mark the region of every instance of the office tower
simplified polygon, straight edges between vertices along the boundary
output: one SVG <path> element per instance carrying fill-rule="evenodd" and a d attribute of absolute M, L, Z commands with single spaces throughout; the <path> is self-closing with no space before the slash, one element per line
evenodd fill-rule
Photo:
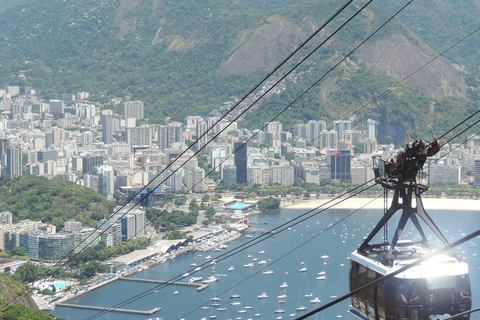
<path fill-rule="evenodd" d="M 236 173 L 237 179 L 237 184 L 247 184 L 247 145 L 242 142 L 236 142 L 234 143 L 235 161 L 235 165 L 237 169 L 237 175 Z"/>
<path fill-rule="evenodd" d="M 22 174 L 22 156 L 21 149 L 18 147 L 8 146 L 7 149 L 7 173 L 9 174 L 11 178 L 15 178 L 21 176 Z"/>
<path fill-rule="evenodd" d="M 103 115 L 101 116 L 102 120 L 102 141 L 106 144 L 112 144 L 113 142 L 113 135 L 114 131 L 113 124 L 113 117 L 110 115 Z"/>
<path fill-rule="evenodd" d="M 331 175 L 331 179 L 336 182 L 351 182 L 351 155 L 350 150 L 330 150 L 330 161 Z"/>
<path fill-rule="evenodd" d="M 64 113 L 64 102 L 61 100 L 50 100 L 50 113 L 54 115 L 63 115 Z"/>
<path fill-rule="evenodd" d="M 82 158 L 82 162 L 83 174 L 89 174 L 96 173 L 96 172 L 95 168 L 99 166 L 103 165 L 104 160 L 104 156 L 95 156 L 89 155 Z"/>
<path fill-rule="evenodd" d="M 124 118 L 126 119 L 130 118 L 134 118 L 138 120 L 144 119 L 144 105 L 142 101 L 126 101 L 124 104 Z"/>

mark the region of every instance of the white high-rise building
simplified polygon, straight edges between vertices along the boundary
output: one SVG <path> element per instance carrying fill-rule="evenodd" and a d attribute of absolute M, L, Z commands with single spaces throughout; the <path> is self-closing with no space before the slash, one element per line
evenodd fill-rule
<path fill-rule="evenodd" d="M 375 139 L 375 121 L 370 119 L 368 119 L 367 122 L 367 131 L 368 139 Z"/>
<path fill-rule="evenodd" d="M 320 140 L 320 134 L 321 132 L 326 130 L 326 122 L 322 120 L 312 120 L 308 121 L 308 139 L 307 143 L 318 147 L 321 145 Z"/>

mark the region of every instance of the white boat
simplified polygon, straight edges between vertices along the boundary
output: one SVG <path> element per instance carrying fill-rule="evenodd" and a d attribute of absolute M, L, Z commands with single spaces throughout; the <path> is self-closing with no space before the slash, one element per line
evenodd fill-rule
<path fill-rule="evenodd" d="M 267 261 L 266 260 L 262 260 L 258 262 L 258 265 L 267 264 Z"/>
<path fill-rule="evenodd" d="M 189 283 L 193 283 L 199 281 L 200 281 L 204 278 L 200 277 L 191 277 L 188 281 Z"/>
<path fill-rule="evenodd" d="M 173 294 L 176 295 L 180 292 L 177 291 L 174 291 Z"/>
<path fill-rule="evenodd" d="M 330 257 L 327 255 L 323 255 L 322 254 L 321 259 L 327 259 Z"/>
<path fill-rule="evenodd" d="M 295 308 L 297 309 L 295 310 L 300 311 L 304 311 L 308 308 L 305 306 L 299 306 Z"/>
<path fill-rule="evenodd" d="M 315 304 L 317 303 L 321 303 L 321 300 L 317 297 L 312 300 L 310 300 L 310 303 Z"/>
<path fill-rule="evenodd" d="M 261 250 L 260 252 L 259 250 L 259 254 L 265 254 L 265 250 Z"/>
<path fill-rule="evenodd" d="M 286 311 L 282 309 L 278 309 L 273 312 L 278 313 L 283 313 Z"/>
<path fill-rule="evenodd" d="M 288 286 L 288 285 L 285 281 L 280 287 L 281 289 L 289 287 Z"/>
<path fill-rule="evenodd" d="M 232 266 L 231 265 L 228 269 L 228 271 L 233 271 L 235 268 Z"/>
<path fill-rule="evenodd" d="M 302 267 L 299 271 L 300 272 L 306 272 L 307 270 L 307 268 L 306 267 Z"/>
<path fill-rule="evenodd" d="M 245 238 L 253 238 L 253 236 L 251 235 L 246 235 Z"/>
<path fill-rule="evenodd" d="M 253 309 L 253 307 L 248 305 L 243 308 L 247 310 Z"/>
<path fill-rule="evenodd" d="M 196 267 L 199 265 L 195 262 L 189 265 L 192 267 Z"/>
<path fill-rule="evenodd" d="M 197 271 L 200 271 L 201 269 L 201 267 L 198 267 L 193 270 Z"/>
<path fill-rule="evenodd" d="M 241 302 L 239 301 L 235 301 L 230 304 L 233 306 L 241 305 Z"/>
<path fill-rule="evenodd" d="M 286 296 L 288 295 L 285 294 L 277 296 L 277 299 L 284 299 L 288 297 Z"/>
<path fill-rule="evenodd" d="M 186 277 L 190 276 L 189 275 L 189 273 L 185 273 L 181 276 Z"/>
<path fill-rule="evenodd" d="M 313 293 L 310 292 L 310 293 L 305 294 L 304 297 L 308 298 L 313 296 Z"/>
<path fill-rule="evenodd" d="M 237 312 L 239 313 L 245 313 L 248 311 L 246 310 L 242 309 Z"/>
<path fill-rule="evenodd" d="M 295 317 L 296 315 L 296 313 L 293 313 L 289 314 L 289 317 Z"/>
<path fill-rule="evenodd" d="M 270 275 L 274 273 L 272 270 L 266 270 L 262 272 L 264 273 L 262 274 L 266 275 Z"/>
<path fill-rule="evenodd" d="M 238 294 L 231 294 L 230 297 L 232 299 L 240 298 L 240 295 Z"/>
<path fill-rule="evenodd" d="M 214 276 L 210 276 L 210 277 L 202 281 L 202 283 L 210 283 L 214 282 L 218 280 L 218 278 Z"/>
<path fill-rule="evenodd" d="M 204 310 L 208 310 L 211 308 L 207 306 L 202 306 L 201 309 Z"/>
<path fill-rule="evenodd" d="M 222 300 L 218 297 L 214 297 L 209 300 L 213 301 L 218 301 Z"/>
<path fill-rule="evenodd" d="M 257 313 L 253 316 L 257 317 L 261 317 L 261 314 L 259 313 Z"/>
<path fill-rule="evenodd" d="M 258 299 L 263 299 L 268 298 L 268 296 L 265 292 L 263 293 L 262 294 L 257 296 Z"/>
<path fill-rule="evenodd" d="M 217 308 L 217 311 L 225 311 L 228 309 L 224 307 L 219 307 L 221 308 Z"/>
<path fill-rule="evenodd" d="M 326 272 L 324 271 L 322 271 L 317 274 L 319 275 L 326 275 Z"/>
<path fill-rule="evenodd" d="M 316 277 L 316 280 L 326 280 L 326 276 L 325 275 L 321 275 L 321 276 Z"/>
<path fill-rule="evenodd" d="M 254 265 L 252 262 L 244 265 L 242 266 L 245 268 L 254 267 Z"/>

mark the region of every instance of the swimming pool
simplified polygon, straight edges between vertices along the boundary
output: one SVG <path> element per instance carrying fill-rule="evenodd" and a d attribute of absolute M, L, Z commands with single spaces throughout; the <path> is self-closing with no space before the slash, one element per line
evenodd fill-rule
<path fill-rule="evenodd" d="M 70 283 L 62 282 L 57 282 L 59 283 L 55 283 L 54 286 L 56 290 L 58 290 L 69 285 L 70 285 Z"/>

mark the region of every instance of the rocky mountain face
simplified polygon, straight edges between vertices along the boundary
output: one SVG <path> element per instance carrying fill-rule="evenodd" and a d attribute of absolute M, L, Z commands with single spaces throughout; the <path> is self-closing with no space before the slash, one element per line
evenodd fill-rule
<path fill-rule="evenodd" d="M 14 300 L 15 304 L 20 304 L 34 310 L 39 310 L 35 302 L 32 298 L 28 293 L 24 292 L 23 287 L 18 283 L 10 279 L 3 275 L 0 279 L 0 298 L 8 302 L 13 302 Z M 18 297 L 20 293 L 21 297 Z"/>
<path fill-rule="evenodd" d="M 51 91 L 50 98 L 65 92 L 85 90 L 95 94 L 119 95 L 128 94 L 145 102 L 147 113 L 152 120 L 172 115 L 180 120 L 186 115 L 202 110 L 205 114 L 233 96 L 238 96 L 281 61 L 340 7 L 338 1 L 277 0 L 266 3 L 255 1 L 199 1 L 186 0 L 181 3 L 168 0 L 113 0 L 97 1 L 75 0 L 67 2 L 54 0 L 55 5 L 33 0 L 25 0 L 24 5 L 8 9 L 0 19 L 0 31 L 10 36 L 0 39 L 2 65 L 0 71 L 5 85 L 16 83 Z M 342 64 L 345 69 L 368 71 L 371 75 L 404 81 L 430 99 L 448 98 L 468 101 L 468 95 L 465 75 L 478 70 L 475 52 L 471 45 L 437 58 L 439 53 L 468 33 L 478 19 L 479 0 L 464 0 L 453 3 L 440 0 L 429 0 L 412 6 L 410 12 L 406 12 L 391 22 L 381 35 L 372 38 Z M 398 6 L 394 0 L 388 0 L 377 7 L 369 6 L 344 30 L 327 42 L 318 55 L 313 56 L 304 66 L 304 70 L 318 70 L 335 63 L 391 15 Z M 344 87 L 350 85 L 336 74 L 324 79 L 317 91 L 319 109 L 318 118 L 338 116 L 339 112 L 330 112 L 330 106 L 340 106 L 339 99 L 342 95 L 354 95 L 366 100 L 376 93 L 363 93 L 360 84 L 353 94 Z M 327 26 L 315 40 L 316 45 L 358 9 L 358 5 L 351 5 L 332 26 Z M 419 113 L 431 112 L 429 102 L 420 107 Z M 20 70 L 26 70 L 24 61 L 29 61 L 28 74 L 20 74 Z M 459 67 L 459 61 L 466 62 L 466 68 Z M 470 19 L 455 19 L 462 14 Z M 173 113 L 171 108 L 183 111 Z M 373 115 L 379 120 L 382 114 Z"/>

